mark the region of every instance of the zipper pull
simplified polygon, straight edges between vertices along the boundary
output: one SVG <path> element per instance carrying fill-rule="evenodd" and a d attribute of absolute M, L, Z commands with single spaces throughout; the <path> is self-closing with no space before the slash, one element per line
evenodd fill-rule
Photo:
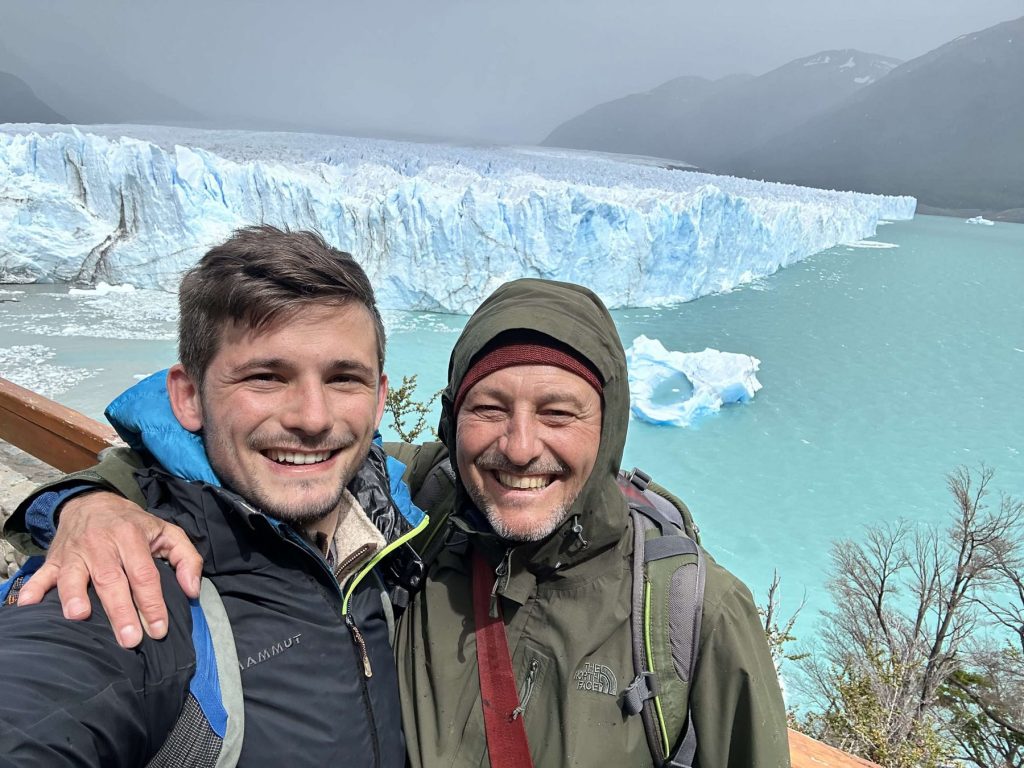
<path fill-rule="evenodd" d="M 491 591 L 489 614 L 490 618 L 498 618 L 498 591 L 501 584 L 501 579 L 506 579 L 506 585 L 508 575 L 510 571 L 510 561 L 513 548 L 509 548 L 495 570 L 495 581 Z"/>
<path fill-rule="evenodd" d="M 372 670 L 364 638 L 350 615 L 346 616 L 346 623 L 349 628 L 355 643 L 360 653 L 363 667 L 363 671 L 366 678 L 372 678 Z"/>
<path fill-rule="evenodd" d="M 523 688 L 519 693 L 520 703 L 511 714 L 511 719 L 514 720 L 524 715 L 525 711 L 533 692 L 536 675 L 539 668 L 539 663 L 536 659 L 532 659 L 530 663 L 528 671 Z"/>

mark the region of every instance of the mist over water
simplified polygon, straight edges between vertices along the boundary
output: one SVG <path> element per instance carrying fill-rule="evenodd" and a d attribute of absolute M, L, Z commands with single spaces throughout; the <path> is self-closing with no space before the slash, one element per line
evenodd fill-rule
<path fill-rule="evenodd" d="M 641 333 L 660 340 L 669 350 L 698 351 L 707 347 L 759 357 L 762 389 L 748 404 L 729 406 L 690 430 L 632 422 L 625 459 L 678 493 L 691 507 L 711 555 L 746 581 L 760 600 L 776 568 L 782 577 L 783 608 L 794 609 L 806 590 L 808 604 L 797 627 L 796 635 L 808 637 L 823 606 L 831 540 L 861 536 L 863 524 L 904 518 L 942 522 L 950 508 L 943 477 L 957 465 L 986 463 L 997 471 L 992 487 L 1024 497 L 1024 410 L 1018 402 L 1024 374 L 1024 225 L 971 226 L 958 219 L 922 217 L 882 227 L 873 244 L 836 247 L 745 288 L 670 308 L 614 311 L 625 346 Z M 104 404 L 137 378 L 174 362 L 175 297 L 155 291 L 70 295 L 59 286 L 1 286 L 0 291 L 0 374 L 99 418 Z M 389 336 L 387 371 L 397 385 L 404 373 L 418 373 L 421 399 L 444 385 L 448 356 L 465 317 L 391 311 L 385 315 Z M 685 397 L 686 382 L 677 382 L 658 393 L 667 398 L 677 386 Z"/>

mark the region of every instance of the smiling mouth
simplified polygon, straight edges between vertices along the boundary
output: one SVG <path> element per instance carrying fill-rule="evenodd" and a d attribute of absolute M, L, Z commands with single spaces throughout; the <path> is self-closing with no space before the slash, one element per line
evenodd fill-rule
<path fill-rule="evenodd" d="M 326 461 L 334 455 L 333 451 L 326 451 L 305 452 L 289 450 L 270 449 L 262 451 L 264 456 L 278 464 L 289 465 L 309 465 L 321 463 Z"/>
<path fill-rule="evenodd" d="M 509 489 L 516 490 L 541 490 L 549 486 L 554 479 L 553 475 L 517 475 L 495 470 L 494 474 L 500 485 Z"/>

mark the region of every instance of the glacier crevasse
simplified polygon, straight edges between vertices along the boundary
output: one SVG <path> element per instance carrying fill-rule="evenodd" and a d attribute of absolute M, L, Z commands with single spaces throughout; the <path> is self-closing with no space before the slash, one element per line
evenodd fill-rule
<path fill-rule="evenodd" d="M 837 244 L 872 236 L 880 220 L 912 218 L 915 199 L 826 191 L 642 166 L 612 159 L 510 149 L 479 149 L 306 135 L 113 126 L 88 129 L 4 126 L 0 131 L 0 282 L 123 283 L 174 290 L 183 271 L 238 226 L 264 222 L 290 228 L 314 228 L 333 244 L 352 253 L 368 271 L 382 307 L 468 314 L 505 280 L 526 276 L 567 280 L 591 286 L 612 308 L 662 305 L 730 289 Z"/>

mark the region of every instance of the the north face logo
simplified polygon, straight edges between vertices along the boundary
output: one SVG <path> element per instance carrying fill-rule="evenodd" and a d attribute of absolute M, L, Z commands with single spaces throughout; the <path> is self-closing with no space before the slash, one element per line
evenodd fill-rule
<path fill-rule="evenodd" d="M 607 666 L 589 662 L 585 662 L 582 667 L 575 672 L 574 679 L 577 685 L 577 690 L 582 690 L 606 694 L 614 696 L 618 694 L 616 677 L 613 671 Z"/>

